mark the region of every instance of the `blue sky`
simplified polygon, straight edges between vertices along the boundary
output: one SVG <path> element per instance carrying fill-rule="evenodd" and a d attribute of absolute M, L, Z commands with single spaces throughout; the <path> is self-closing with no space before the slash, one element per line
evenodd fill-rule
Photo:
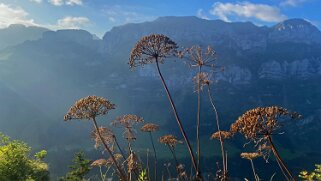
<path fill-rule="evenodd" d="M 85 29 L 101 37 L 105 32 L 116 26 L 128 23 L 135 23 L 147 21 L 151 21 L 161 16 L 197 16 L 204 19 L 221 19 L 228 22 L 241 21 L 251 21 L 258 25 L 264 25 L 271 26 L 278 22 L 291 18 L 302 18 L 309 21 L 320 29 L 321 25 L 321 0 L 261 0 L 243 1 L 223 0 L 219 1 L 209 0 L 0 0 L 0 28 L 4 28 L 11 24 L 20 24 L 40 26 L 46 27 L 53 30 L 60 29 Z"/>

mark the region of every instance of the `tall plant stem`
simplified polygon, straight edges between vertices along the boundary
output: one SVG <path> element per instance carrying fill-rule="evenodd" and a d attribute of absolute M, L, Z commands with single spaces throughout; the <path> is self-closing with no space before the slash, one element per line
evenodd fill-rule
<path fill-rule="evenodd" d="M 254 177 L 256 181 L 259 181 L 259 179 L 255 171 L 255 169 L 254 164 L 252 159 L 250 159 L 252 169 Z"/>
<path fill-rule="evenodd" d="M 147 169 L 148 181 L 150 181 L 150 173 L 149 160 L 149 149 L 147 149 L 147 153 L 146 157 L 147 161 L 146 160 L 147 164 L 146 162 Z"/>
<path fill-rule="evenodd" d="M 175 162 L 176 170 L 179 178 L 180 176 L 179 177 L 180 173 L 178 169 L 179 164 L 177 159 L 176 156 L 174 147 L 172 147 L 168 145 L 168 147 L 172 154 L 173 158 Z"/>
<path fill-rule="evenodd" d="M 210 102 L 215 113 L 216 119 L 216 123 L 219 134 L 219 138 L 221 149 L 222 158 L 223 170 L 223 179 L 226 180 L 227 180 L 228 173 L 227 172 L 227 161 L 224 146 L 224 142 L 222 138 L 220 126 L 220 124 L 218 112 L 214 103 L 213 97 L 211 93 L 211 89 L 209 85 L 208 86 L 208 94 L 210 101 Z"/>
<path fill-rule="evenodd" d="M 150 138 L 152 145 L 154 153 L 154 172 L 155 176 L 154 174 L 154 180 L 157 181 L 157 161 L 158 163 L 156 151 L 154 144 L 153 137 L 152 139 L 152 134 L 153 133 L 149 132 Z"/>
<path fill-rule="evenodd" d="M 197 167 L 194 154 L 189 141 L 186 134 L 182 124 L 177 113 L 177 111 L 166 84 L 160 70 L 159 65 L 158 59 L 156 57 L 156 64 L 158 73 L 161 79 L 163 85 L 166 92 L 172 108 L 174 113 L 175 118 L 179 127 L 181 133 L 188 148 L 189 153 L 192 161 L 193 166 L 196 171 L 196 176 L 199 177 L 200 180 L 203 180 L 200 169 L 198 172 Z"/>
<path fill-rule="evenodd" d="M 92 118 L 94 125 L 94 126 L 97 132 L 99 137 L 105 148 L 109 154 L 112 159 L 113 162 L 120 175 L 121 180 L 126 181 L 127 181 L 127 177 L 125 175 L 123 171 L 119 166 L 112 152 L 108 146 L 105 141 L 102 137 L 97 124 L 95 117 L 93 117 L 93 120 Z"/>
<path fill-rule="evenodd" d="M 200 80 L 201 66 L 199 66 L 198 78 L 197 93 L 198 97 L 197 108 L 197 171 L 201 170 L 200 169 L 200 163 L 201 153 L 200 136 L 200 118 L 201 102 L 201 97 L 200 92 L 201 92 L 200 88 L 201 90 Z"/>
<path fill-rule="evenodd" d="M 126 159 L 125 154 L 123 152 L 119 144 L 115 135 L 113 137 L 118 149 L 122 156 L 125 161 Z"/>
<path fill-rule="evenodd" d="M 272 139 L 268 134 L 267 137 L 270 144 L 274 155 L 275 155 L 276 159 L 278 159 L 283 167 L 286 171 L 288 175 L 289 175 L 291 180 L 295 181 L 295 179 L 292 174 L 287 167 L 284 162 L 281 158 L 272 141 Z"/>

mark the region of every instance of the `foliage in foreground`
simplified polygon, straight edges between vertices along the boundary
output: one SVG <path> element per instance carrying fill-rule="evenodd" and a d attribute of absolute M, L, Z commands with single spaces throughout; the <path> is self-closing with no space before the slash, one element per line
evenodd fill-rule
<path fill-rule="evenodd" d="M 49 180 L 49 176 L 48 165 L 43 160 L 47 153 L 45 150 L 43 150 L 35 154 L 34 157 L 30 157 L 31 148 L 25 143 L 21 141 L 15 140 L 10 139 L 9 137 L 4 135 L 0 132 L 0 180 L 26 180 L 31 181 L 36 180 L 40 180 L 44 181 Z"/>
<path fill-rule="evenodd" d="M 83 152 L 79 152 L 77 153 L 76 153 L 73 160 L 72 160 L 74 164 L 70 166 L 69 165 L 70 171 L 64 177 L 60 178 L 60 181 L 82 181 L 86 180 L 85 177 L 89 172 L 90 170 L 90 160 L 89 160 L 85 158 L 85 154 Z"/>
<path fill-rule="evenodd" d="M 300 173 L 299 177 L 303 179 L 305 181 L 321 181 L 321 164 L 317 164 L 315 165 L 316 169 L 315 167 L 314 171 L 309 172 L 305 170 L 300 172 Z"/>

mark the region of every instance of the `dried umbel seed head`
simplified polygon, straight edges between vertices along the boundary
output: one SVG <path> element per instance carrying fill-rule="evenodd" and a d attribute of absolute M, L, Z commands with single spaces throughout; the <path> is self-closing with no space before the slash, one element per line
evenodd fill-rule
<path fill-rule="evenodd" d="M 87 120 L 93 119 L 97 116 L 107 114 L 110 110 L 115 109 L 115 105 L 113 104 L 109 101 L 102 97 L 93 96 L 89 96 L 79 100 L 72 106 L 64 117 L 65 121 L 73 119 L 89 119 Z"/>
<path fill-rule="evenodd" d="M 103 159 L 97 159 L 99 160 L 95 160 L 91 165 L 93 167 L 100 167 L 108 165 L 107 164 L 107 160 Z"/>
<path fill-rule="evenodd" d="M 186 48 L 182 54 L 187 54 L 188 56 L 188 60 L 190 61 L 186 62 L 192 67 L 199 67 L 204 66 L 211 67 L 215 67 L 214 61 L 216 60 L 216 53 L 212 47 L 210 46 L 209 45 L 205 51 L 204 52 L 200 46 L 193 46 L 190 48 Z M 183 55 L 178 56 L 181 57 L 183 57 Z"/>
<path fill-rule="evenodd" d="M 178 140 L 177 139 L 175 136 L 171 135 L 166 135 L 164 136 L 163 136 L 159 138 L 159 142 L 169 146 L 174 147 L 179 143 L 182 144 L 182 142 Z"/>
<path fill-rule="evenodd" d="M 243 152 L 245 153 L 241 153 L 240 156 L 245 159 L 252 160 L 261 156 L 263 156 L 261 154 L 256 152 L 251 153 Z"/>
<path fill-rule="evenodd" d="M 116 118 L 111 124 L 114 126 L 118 127 L 121 126 L 127 128 L 132 128 L 134 124 L 136 124 L 140 123 L 144 121 L 143 118 L 136 115 L 130 114 L 126 115 L 125 115 L 117 117 Z"/>
<path fill-rule="evenodd" d="M 211 140 L 216 139 L 220 140 L 218 139 L 220 139 L 220 134 L 221 132 L 221 136 L 223 140 L 228 139 L 232 136 L 230 132 L 226 131 L 218 131 L 214 133 L 213 133 L 210 138 Z"/>
<path fill-rule="evenodd" d="M 131 68 L 139 66 L 143 66 L 146 64 L 155 62 L 156 60 L 161 63 L 163 63 L 164 59 L 169 56 L 176 55 L 177 53 L 177 47 L 176 43 L 166 36 L 161 34 L 150 34 L 152 35 L 145 36 L 143 37 L 139 40 L 131 51 L 131 52 L 130 56 L 128 65 L 129 64 Z"/>
<path fill-rule="evenodd" d="M 98 128 L 101 135 L 103 139 L 106 144 L 112 144 L 114 142 L 114 138 L 115 136 L 112 130 L 108 128 L 104 127 L 100 127 Z M 102 143 L 102 142 L 97 132 L 97 130 L 93 130 L 91 134 L 91 136 L 95 141 L 95 147 L 96 149 L 103 144 Z"/>
<path fill-rule="evenodd" d="M 119 163 L 123 157 L 122 156 L 121 154 L 117 153 L 113 155 L 117 163 Z M 108 166 L 112 166 L 114 163 L 111 157 L 109 157 L 106 161 L 106 165 Z"/>
<path fill-rule="evenodd" d="M 141 168 L 141 165 L 139 160 L 136 154 L 132 152 L 129 156 L 127 160 L 127 163 L 128 171 L 131 172 L 134 170 L 137 170 Z"/>
<path fill-rule="evenodd" d="M 142 132 L 154 132 L 159 130 L 159 125 L 151 123 L 148 123 L 144 125 L 141 129 Z"/>
<path fill-rule="evenodd" d="M 240 117 L 236 121 L 236 122 L 231 125 L 230 132 L 234 134 L 238 132 L 242 134 L 248 139 L 253 140 L 253 141 L 257 139 L 273 133 L 278 129 L 281 127 L 280 121 L 282 121 L 286 119 L 287 118 L 299 118 L 298 113 L 293 113 L 284 108 L 275 106 L 270 106 L 272 107 L 260 107 L 250 110 L 246 112 Z"/>
<path fill-rule="evenodd" d="M 202 91 L 204 86 L 209 85 L 211 83 L 208 73 L 202 72 L 198 73 L 197 74 L 197 75 L 193 77 L 194 87 L 194 88 L 196 92 L 201 91 Z M 198 86 L 199 85 L 201 86 Z"/>

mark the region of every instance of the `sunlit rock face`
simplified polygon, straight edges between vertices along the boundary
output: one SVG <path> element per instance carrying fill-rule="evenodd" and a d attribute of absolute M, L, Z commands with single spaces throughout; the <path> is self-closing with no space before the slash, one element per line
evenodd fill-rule
<path fill-rule="evenodd" d="M 271 32 L 269 34 L 269 41 L 274 42 L 292 42 L 309 43 L 307 44 L 316 43 L 321 43 L 321 35 L 319 30 L 309 22 L 306 21 L 301 19 L 291 19 L 280 23 L 271 28 Z"/>

